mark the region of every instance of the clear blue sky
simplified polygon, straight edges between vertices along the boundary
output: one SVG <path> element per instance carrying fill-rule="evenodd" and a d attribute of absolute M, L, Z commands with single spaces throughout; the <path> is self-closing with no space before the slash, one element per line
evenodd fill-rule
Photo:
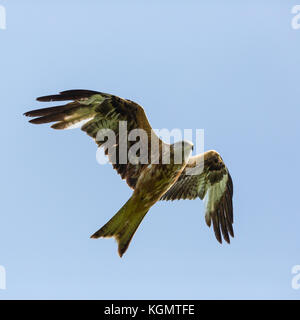
<path fill-rule="evenodd" d="M 300 264 L 299 152 L 300 86 L 300 30 L 291 29 L 291 8 L 298 2 L 285 0 L 257 1 L 193 1 L 42 1 L 0 1 L 7 11 L 7 30 L 0 30 L 1 146 L 1 184 L 0 262 L 7 270 L 7 291 L 0 290 L 0 299 L 53 299 L 122 299 L 141 298 L 214 299 L 250 298 L 264 299 L 279 298 L 300 299 L 300 292 L 291 288 L 292 265 Z M 205 224 L 202 200 L 157 203 L 144 219 L 123 259 L 118 258 L 116 242 L 111 239 L 90 240 L 89 236 L 105 223 L 130 197 L 131 191 L 110 166 L 100 166 L 96 161 L 96 144 L 80 130 L 55 131 L 46 126 L 29 125 L 22 112 L 42 106 L 34 100 L 38 96 L 76 88 L 84 88 L 113 93 L 136 101 L 143 105 L 153 128 L 205 128 L 205 150 L 218 149 L 229 168 L 234 182 L 235 238 L 230 245 L 220 245 Z"/>

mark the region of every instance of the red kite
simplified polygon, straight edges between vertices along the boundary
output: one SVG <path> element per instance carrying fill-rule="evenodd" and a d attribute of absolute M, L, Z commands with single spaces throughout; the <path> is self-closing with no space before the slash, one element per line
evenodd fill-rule
<path fill-rule="evenodd" d="M 194 199 L 198 198 L 206 200 L 205 213 L 205 219 L 208 226 L 212 223 L 217 240 L 222 244 L 222 237 L 230 244 L 230 236 L 234 238 L 233 227 L 233 209 L 232 205 L 233 187 L 231 176 L 220 155 L 215 151 L 208 151 L 202 154 L 190 157 L 193 146 L 191 142 L 183 141 L 168 145 L 157 136 L 150 125 L 142 107 L 135 102 L 109 94 L 87 90 L 69 90 L 56 95 L 45 96 L 36 99 L 43 102 L 72 100 L 72 102 L 63 105 L 30 111 L 24 114 L 35 119 L 28 121 L 35 124 L 41 124 L 53 122 L 52 129 L 66 129 L 84 121 L 80 129 L 96 140 L 99 147 L 104 146 L 104 141 L 97 140 L 97 133 L 102 129 L 111 129 L 115 134 L 116 140 L 113 146 L 115 153 L 114 162 L 107 148 L 105 151 L 114 168 L 133 190 L 133 194 L 125 204 L 104 226 L 91 236 L 91 238 L 114 237 L 118 243 L 118 250 L 120 257 L 126 251 L 135 232 L 149 209 L 159 200 Z M 143 129 L 151 139 L 143 142 L 148 150 L 146 163 L 124 163 L 120 161 L 119 152 L 123 145 L 123 139 L 120 134 L 119 121 L 126 121 L 129 131 L 136 129 Z M 153 141 L 158 145 L 158 162 L 152 163 L 151 160 Z M 170 162 L 166 164 L 161 162 L 165 147 L 169 147 L 170 153 Z M 188 174 L 188 170 L 196 169 L 200 160 L 204 160 L 203 170 L 197 174 Z M 182 162 L 178 163 L 174 160 L 179 151 L 183 156 Z M 135 142 L 127 141 L 125 151 L 129 151 Z"/>

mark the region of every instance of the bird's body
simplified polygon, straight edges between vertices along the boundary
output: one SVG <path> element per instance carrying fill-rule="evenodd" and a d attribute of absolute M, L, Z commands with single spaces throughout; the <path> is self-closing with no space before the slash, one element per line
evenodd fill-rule
<path fill-rule="evenodd" d="M 165 200 L 207 198 L 205 218 L 208 225 L 213 222 L 215 234 L 219 242 L 222 242 L 222 236 L 229 243 L 229 234 L 233 236 L 232 196 L 233 192 L 231 177 L 219 154 L 213 150 L 197 156 L 190 157 L 193 146 L 189 141 L 182 141 L 169 145 L 160 140 L 151 127 L 144 112 L 143 108 L 134 102 L 104 93 L 86 90 L 71 90 L 55 95 L 38 98 L 39 101 L 56 101 L 73 100 L 73 102 L 60 106 L 35 110 L 25 113 L 26 116 L 37 117 L 29 122 L 37 124 L 55 122 L 52 128 L 57 129 L 64 129 L 69 128 L 79 123 L 85 122 L 81 129 L 94 138 L 99 147 L 105 147 L 106 153 L 114 168 L 133 190 L 132 196 L 118 212 L 103 227 L 93 234 L 91 238 L 108 237 L 115 237 L 118 242 L 120 257 L 124 254 L 136 230 L 149 209 L 159 200 Z M 132 141 L 124 141 L 119 123 L 125 120 L 129 130 L 133 131 L 139 129 L 146 133 L 148 139 L 140 140 L 147 151 L 144 161 L 130 162 L 121 161 L 121 150 L 125 148 L 127 158 L 131 151 L 134 144 Z M 98 133 L 104 129 L 110 129 L 115 135 L 115 140 L 110 149 L 103 141 L 98 139 Z M 199 160 L 204 160 L 203 170 L 190 174 L 189 171 L 196 171 Z M 169 150 L 170 160 L 167 164 L 162 161 L 167 150 Z M 153 143 L 157 143 L 158 148 L 154 150 Z M 180 155 L 181 161 L 176 161 Z"/>
<path fill-rule="evenodd" d="M 157 164 L 152 164 L 151 167 L 147 166 L 143 171 L 137 183 L 137 186 L 133 193 L 132 197 L 136 198 L 137 200 L 143 202 L 144 199 L 150 206 L 155 204 L 167 191 L 175 182 L 185 167 L 185 163 L 180 165 L 168 164 L 164 164 L 163 171 L 161 166 Z"/>
<path fill-rule="evenodd" d="M 186 161 L 184 161 L 180 164 L 174 164 L 172 159 L 171 164 L 166 164 L 162 166 L 158 164 L 151 164 L 145 167 L 141 173 L 136 186 L 131 197 L 119 211 L 110 221 L 94 234 L 91 236 L 92 238 L 107 237 L 115 237 L 119 243 L 119 251 L 120 257 L 125 252 L 136 230 L 144 217 L 149 210 L 174 184 L 186 166 Z M 191 145 L 188 146 L 191 152 Z"/>

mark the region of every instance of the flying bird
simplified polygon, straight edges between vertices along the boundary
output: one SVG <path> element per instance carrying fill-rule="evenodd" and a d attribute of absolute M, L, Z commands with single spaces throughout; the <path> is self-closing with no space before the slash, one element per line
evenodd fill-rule
<path fill-rule="evenodd" d="M 133 190 L 133 194 L 120 210 L 101 228 L 91 236 L 91 238 L 114 237 L 118 244 L 118 252 L 121 258 L 127 249 L 134 234 L 144 217 L 152 206 L 159 200 L 194 199 L 199 198 L 205 201 L 205 220 L 208 227 L 212 224 L 216 238 L 221 244 L 223 239 L 230 244 L 230 236 L 234 238 L 233 225 L 233 208 L 232 204 L 233 188 L 231 176 L 220 155 L 216 151 L 211 150 L 195 156 L 190 156 L 194 145 L 188 141 L 182 141 L 169 145 L 163 142 L 155 133 L 149 123 L 143 108 L 135 102 L 110 94 L 88 90 L 68 90 L 55 95 L 44 96 L 36 99 L 41 102 L 64 101 L 72 101 L 66 104 L 29 111 L 23 115 L 34 118 L 28 122 L 35 124 L 53 123 L 52 129 L 67 129 L 77 125 L 81 125 L 81 130 L 85 132 L 95 140 L 99 147 L 105 147 L 105 143 L 96 138 L 100 129 L 111 129 L 115 134 L 116 140 L 113 146 L 115 158 L 105 149 L 107 155 L 114 168 Z M 119 126 L 119 121 L 126 121 L 128 130 L 143 129 L 151 139 L 143 142 L 148 150 L 146 163 L 139 162 L 135 163 L 130 162 L 124 163 L 120 161 L 119 152 L 122 147 L 124 148 Z M 170 151 L 170 163 L 163 163 L 162 158 L 168 146 Z M 197 169 L 197 164 L 204 160 L 203 170 L 190 175 L 190 172 Z M 127 141 L 125 148 L 127 153 L 133 145 L 134 141 Z M 151 151 L 153 140 L 158 146 L 156 153 Z M 183 160 L 178 164 L 174 159 L 180 153 Z M 158 162 L 152 163 L 151 154 L 156 154 Z"/>

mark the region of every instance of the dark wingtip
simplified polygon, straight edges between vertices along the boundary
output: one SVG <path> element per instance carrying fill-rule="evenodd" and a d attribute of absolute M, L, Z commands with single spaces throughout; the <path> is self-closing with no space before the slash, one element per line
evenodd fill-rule
<path fill-rule="evenodd" d="M 46 96 L 42 96 L 35 99 L 38 101 L 41 102 L 49 102 L 62 100 L 66 100 L 67 99 L 62 99 L 62 96 L 58 95 L 50 95 Z"/>
<path fill-rule="evenodd" d="M 32 119 L 28 121 L 29 123 L 36 124 L 41 124 L 36 120 L 38 119 Z"/>
<path fill-rule="evenodd" d="M 38 101 L 43 102 L 62 101 L 71 100 L 75 100 L 83 98 L 87 98 L 91 96 L 92 95 L 98 94 L 101 92 L 90 90 L 81 89 L 78 89 L 74 90 L 69 90 L 63 91 L 58 94 L 52 95 L 42 96 L 35 99 Z M 106 95 L 108 94 L 101 93 L 101 94 Z"/>
<path fill-rule="evenodd" d="M 234 238 L 234 231 L 232 225 L 230 225 L 232 224 L 228 225 L 228 231 L 231 237 Z"/>
<path fill-rule="evenodd" d="M 230 243 L 230 238 L 228 237 L 229 238 L 225 237 L 227 238 L 224 237 L 224 239 L 229 245 Z"/>
<path fill-rule="evenodd" d="M 229 245 L 230 243 L 230 238 L 227 232 L 223 233 L 222 231 L 223 237 L 223 238 Z"/>
<path fill-rule="evenodd" d="M 217 239 L 220 244 L 222 244 L 222 239 L 220 227 L 217 214 L 214 213 L 212 216 L 213 227 L 216 239 Z"/>

